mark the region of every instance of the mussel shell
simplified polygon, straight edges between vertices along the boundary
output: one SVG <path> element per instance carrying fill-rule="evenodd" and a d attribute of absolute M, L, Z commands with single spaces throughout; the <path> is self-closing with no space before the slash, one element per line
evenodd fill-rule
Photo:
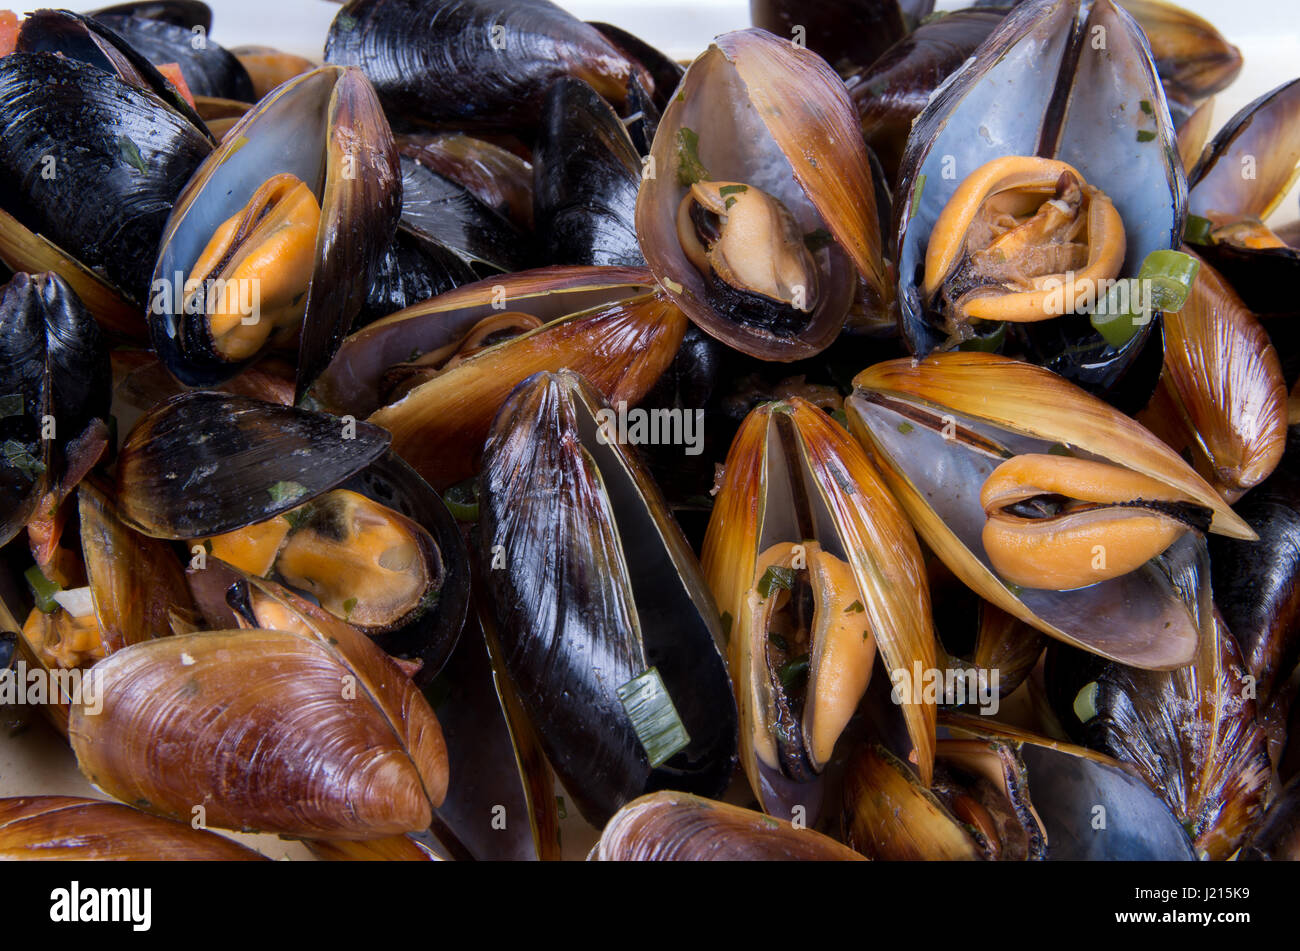
<path fill-rule="evenodd" d="M 179 380 L 189 386 L 212 386 L 236 376 L 250 361 L 228 361 L 214 350 L 204 314 L 177 313 L 177 299 L 200 254 L 219 225 L 246 205 L 253 193 L 274 174 L 291 173 L 313 190 L 321 210 L 313 273 L 308 286 L 297 359 L 298 397 L 330 360 L 364 304 L 385 249 L 390 245 L 400 212 L 401 188 L 394 142 L 372 88 L 358 69 L 323 67 L 289 81 L 245 114 L 198 170 L 177 199 L 160 242 L 153 271 L 154 298 L 150 303 L 150 335 L 156 351 Z"/>
<path fill-rule="evenodd" d="M 122 445 L 118 463 L 121 515 L 127 524 L 148 536 L 183 540 L 207 538 L 274 517 L 334 487 L 379 458 L 388 446 L 389 435 L 376 427 L 305 410 L 217 392 L 197 391 L 177 396 L 153 410 L 134 427 Z"/>
<path fill-rule="evenodd" d="M 533 172 L 529 162 L 502 146 L 461 133 L 444 132 L 425 135 L 405 135 L 398 138 L 399 152 L 411 157 L 430 170 L 458 182 L 500 215 L 507 218 L 521 230 L 531 231 L 533 226 Z"/>
<path fill-rule="evenodd" d="M 673 359 L 688 323 L 679 309 L 659 292 L 621 300 L 555 320 L 524 334 L 489 347 L 409 391 L 397 401 L 376 411 L 368 420 L 392 433 L 394 450 L 405 459 L 439 492 L 475 473 L 492 418 L 514 386 L 538 371 L 556 372 L 566 368 L 581 374 L 612 403 L 637 404 Z"/>
<path fill-rule="evenodd" d="M 865 370 L 855 381 L 855 394 L 845 401 L 850 427 L 877 464 L 920 535 L 953 572 L 981 596 L 1051 636 L 1123 663 L 1149 669 L 1170 669 L 1191 661 L 1201 632 L 1210 622 L 1209 569 L 1204 540 L 1191 532 L 1137 571 L 1070 592 L 1010 588 L 993 573 L 979 535 L 986 518 L 977 493 L 993 468 L 992 457 L 963 443 L 965 429 L 1013 454 L 1046 452 L 1058 444 L 1077 454 L 1107 460 L 1164 482 L 1213 513 L 1212 530 L 1249 538 L 1253 532 L 1185 462 L 1149 432 L 1104 403 L 1041 368 L 985 353 L 946 353 L 922 361 L 894 360 Z M 941 435 L 950 419 L 954 439 Z"/>
<path fill-rule="evenodd" d="M 862 861 L 866 857 L 812 829 L 796 828 L 786 821 L 729 804 L 679 792 L 659 792 L 640 797 L 622 808 L 608 822 L 589 858 L 595 861 Z"/>
<path fill-rule="evenodd" d="M 888 298 L 870 165 L 854 111 L 842 82 L 819 56 L 759 29 L 722 34 L 689 68 L 660 123 L 652 150 L 653 174 L 647 174 L 637 198 L 636 223 L 646 261 L 672 299 L 697 326 L 729 346 L 761 359 L 789 361 L 813 356 L 832 344 L 851 306 L 857 278 L 855 266 L 877 298 Z M 684 129 L 698 134 L 698 160 L 714 180 L 752 184 L 783 203 L 805 236 L 828 235 L 833 239 L 813 255 L 819 278 L 818 297 L 805 328 L 795 336 L 781 336 L 716 308 L 710 301 L 706 280 L 684 254 L 677 231 L 677 210 L 688 188 L 679 177 L 683 167 L 680 136 Z"/>
<path fill-rule="evenodd" d="M 0 205 L 32 231 L 43 235 L 138 305 L 146 301 L 150 273 L 168 214 L 178 193 L 211 150 L 207 140 L 199 130 L 154 95 L 134 87 L 94 67 L 50 54 L 13 53 L 0 61 Z M 54 156 L 56 175 L 43 177 L 44 156 Z"/>
<path fill-rule="evenodd" d="M 615 25 L 602 22 L 590 22 L 591 26 L 598 30 L 602 35 L 625 54 L 640 64 L 652 77 L 654 85 L 653 102 L 660 113 L 666 108 L 685 70 L 679 63 L 638 37 Z"/>
<path fill-rule="evenodd" d="M 393 365 L 414 359 L 460 338 L 482 319 L 500 310 L 525 312 L 546 322 L 651 290 L 655 278 L 644 268 L 608 268 L 576 267 L 538 269 L 484 280 L 398 312 L 349 336 L 312 391 L 321 404 L 358 415 L 372 413 L 386 402 L 382 384 L 384 373 Z M 505 289 L 499 296 L 496 287 Z"/>
<path fill-rule="evenodd" d="M 1186 187 L 1168 109 L 1144 36 L 1132 18 L 1109 0 L 1029 0 L 1015 8 L 977 50 L 974 56 L 939 89 L 915 121 L 900 168 L 894 206 L 895 259 L 899 275 L 900 328 L 912 351 L 921 357 L 945 344 L 945 334 L 931 318 L 920 295 L 926 249 L 936 220 L 963 179 L 992 159 L 1014 155 L 1055 158 L 1069 163 L 1112 200 L 1125 225 L 1127 245 L 1122 276 L 1134 276 L 1150 251 L 1178 247 L 1186 212 Z M 1021 326 L 1014 337 L 1031 358 L 1099 394 L 1111 389 L 1140 357 L 1157 327 L 1154 320 L 1142 326 L 1122 348 L 1111 347 L 1082 315 Z M 1097 28 L 1104 29 L 1108 46 L 1103 57 L 1086 47 Z M 1149 375 L 1152 389 L 1159 369 Z M 1151 110 L 1133 107 L 1140 100 Z"/>
<path fill-rule="evenodd" d="M 1242 68 L 1242 56 L 1236 47 L 1229 44 L 1212 24 L 1178 5 L 1162 0 L 1125 0 L 1123 6 L 1138 22 L 1148 39 L 1163 86 L 1167 91 L 1191 99 L 1199 99 L 1223 90 L 1234 81 Z"/>
<path fill-rule="evenodd" d="M 499 272 L 516 272 L 529 266 L 532 256 L 530 239 L 459 183 L 430 170 L 409 155 L 400 155 L 402 187 L 402 224 L 423 239 L 446 249 L 459 258 L 481 278 Z"/>
<path fill-rule="evenodd" d="M 584 79 L 609 101 L 622 104 L 629 80 L 637 75 L 646 89 L 654 85 L 647 74 L 593 28 L 546 0 L 349 0 L 334 19 L 325 46 L 325 62 L 364 68 L 389 113 L 428 123 L 443 121 L 458 127 L 488 125 L 516 129 L 536 125 L 542 97 L 552 81 L 566 74 Z"/>
<path fill-rule="evenodd" d="M 549 263 L 560 265 L 645 265 L 634 224 L 637 195 L 641 182 L 641 161 L 626 130 L 614 110 L 583 81 L 567 78 L 557 81 L 548 92 L 543 109 L 543 120 L 533 152 L 534 212 L 539 247 L 545 249 Z"/>
<path fill-rule="evenodd" d="M 31 796 L 0 799 L 0 859 L 7 861 L 109 861 L 263 861 L 265 857 L 226 838 L 201 829 L 192 828 L 189 822 L 175 822 L 135 810 L 119 803 L 69 796 Z"/>
<path fill-rule="evenodd" d="M 729 782 L 736 761 L 736 709 L 718 643 L 723 639 L 719 616 L 695 558 L 654 485 L 625 447 L 598 436 L 597 412 L 608 409 L 597 390 L 572 371 L 536 374 L 517 387 L 498 415 L 488 439 L 480 480 L 478 571 L 484 585 L 490 636 L 554 770 L 586 819 L 598 827 L 634 797 L 657 788 L 678 788 L 710 796 L 720 795 Z M 656 668 L 689 737 L 689 744 L 661 765 L 652 766 L 618 690 L 651 668 Z"/>
<path fill-rule="evenodd" d="M 983 736 L 1016 742 L 1027 770 L 1033 804 L 1047 834 L 1049 860 L 1197 860 L 1193 844 L 1177 818 L 1145 782 L 1105 755 L 982 718 L 950 713 L 940 720 L 957 735 Z"/>
<path fill-rule="evenodd" d="M 1134 766 L 1170 807 L 1192 836 L 1199 851 L 1216 860 L 1230 858 L 1261 814 L 1269 791 L 1271 769 L 1264 732 L 1255 720 L 1256 703 L 1245 682 L 1238 645 L 1220 621 L 1212 638 L 1206 638 L 1191 666 L 1173 671 L 1140 671 L 1056 644 L 1049 646 L 1044 671 L 1048 699 L 1057 718 L 1073 740 Z"/>
<path fill-rule="evenodd" d="M 433 713 L 396 664 L 349 626 L 341 624 L 294 633 L 263 630 L 218 631 L 160 639 L 121 650 L 95 667 L 102 682 L 102 709 L 96 714 L 74 703 L 68 733 L 84 775 L 108 794 L 154 814 L 190 822 L 194 805 L 203 805 L 208 826 L 318 838 L 363 839 L 423 830 L 446 793 L 446 750 Z"/>
<path fill-rule="evenodd" d="M 246 70 L 234 56 L 205 35 L 200 43 L 191 25 L 181 26 L 165 21 L 130 15 L 99 13 L 94 18 L 115 32 L 156 66 L 171 63 L 177 64 L 192 95 L 251 102 L 255 100 L 252 82 Z"/>
<path fill-rule="evenodd" d="M 1249 840 L 1238 855 L 1238 860 L 1249 861 L 1300 861 L 1300 777 L 1294 777 L 1277 796 L 1263 817 Z"/>
<path fill-rule="evenodd" d="M 1258 699 L 1264 708 L 1285 684 L 1300 657 L 1300 429 L 1292 425 L 1288 431 L 1286 452 L 1273 474 L 1236 504 L 1236 511 L 1259 535 L 1258 542 L 1216 537 L 1209 543 L 1216 602 L 1227 626 L 1239 641 L 1247 670 L 1255 678 Z"/>
<path fill-rule="evenodd" d="M 59 484 L 68 465 L 70 445 L 97 420 L 103 425 L 111 399 L 111 380 L 107 341 L 70 287 L 54 273 L 34 277 L 20 273 L 0 290 L 0 367 L 4 367 L 4 414 L 0 418 L 0 436 L 5 448 L 0 463 L 0 544 L 7 543 L 32 516 L 41 494 Z M 46 417 L 53 418 L 53 434 L 47 432 Z"/>
<path fill-rule="evenodd" d="M 922 25 L 896 42 L 877 58 L 845 75 L 845 81 L 859 114 L 864 137 L 884 167 L 887 183 L 895 181 L 913 119 L 924 109 L 930 97 L 946 78 L 966 61 L 1004 17 L 1000 12 L 973 9 L 952 12 Z"/>
<path fill-rule="evenodd" d="M 161 21 L 189 28 L 201 26 L 205 32 L 210 32 L 212 25 L 212 10 L 203 0 L 131 0 L 133 1 L 113 5 L 96 10 L 87 15 L 97 18 L 101 15 L 121 15 Z"/>

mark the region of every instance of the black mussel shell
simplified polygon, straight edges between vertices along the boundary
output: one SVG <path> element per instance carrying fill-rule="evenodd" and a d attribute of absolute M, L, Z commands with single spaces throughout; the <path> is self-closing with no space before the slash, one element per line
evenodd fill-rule
<path fill-rule="evenodd" d="M 210 32 L 212 25 L 212 12 L 210 7 L 201 0 L 134 0 L 134 2 L 116 4 L 94 11 L 87 15 L 97 18 L 103 15 L 113 15 L 128 16 L 169 23 L 187 28 L 202 27 L 205 32 Z"/>
<path fill-rule="evenodd" d="M 29 519 L 42 493 L 60 480 L 67 464 L 65 448 L 96 421 L 105 425 L 111 398 L 111 372 L 107 344 L 96 323 L 67 284 L 54 273 L 36 277 L 18 273 L 0 292 L 0 417 L 0 544 L 7 543 Z"/>
<path fill-rule="evenodd" d="M 126 438 L 119 456 L 120 505 L 123 519 L 136 530 L 155 537 L 189 540 L 223 534 L 279 515 L 335 487 L 383 455 L 390 440 L 389 433 L 368 423 L 218 392 L 193 391 L 171 399 L 143 417 Z"/>
<path fill-rule="evenodd" d="M 352 327 L 353 332 L 383 317 L 479 279 L 469 264 L 449 250 L 422 237 L 405 227 L 399 226 L 392 242 L 380 261 L 378 271 L 367 295 L 365 304 Z"/>
<path fill-rule="evenodd" d="M 650 99 L 660 114 L 667 105 L 685 71 L 683 66 L 640 38 L 617 26 L 602 22 L 590 22 L 592 26 L 630 58 L 640 63 L 651 76 L 654 83 L 654 94 Z M 653 140 L 653 132 L 648 138 Z"/>
<path fill-rule="evenodd" d="M 153 262 L 172 203 L 212 147 L 197 128 L 155 96 L 91 66 L 53 54 L 14 53 L 0 61 L 0 204 L 30 230 L 40 233 L 141 305 L 147 298 Z"/>
<path fill-rule="evenodd" d="M 95 19 L 115 32 L 156 66 L 171 63 L 177 64 L 192 95 L 246 102 L 256 101 L 252 82 L 246 70 L 236 57 L 203 34 L 201 39 L 189 26 L 178 26 L 166 21 L 127 15 L 100 13 Z"/>
<path fill-rule="evenodd" d="M 553 84 L 545 101 L 542 124 L 534 149 L 534 215 L 538 244 L 553 265 L 644 265 L 635 226 L 635 205 L 641 177 L 641 161 L 616 112 L 582 80 L 564 78 Z"/>
<path fill-rule="evenodd" d="M 1263 817 L 1250 839 L 1238 855 L 1238 860 L 1249 861 L 1300 861 L 1300 775 L 1290 781 L 1277 796 Z"/>
<path fill-rule="evenodd" d="M 734 768 L 738 740 L 736 707 L 719 649 L 719 617 L 694 558 L 648 476 L 623 448 L 597 436 L 598 393 L 574 373 L 539 373 L 520 384 L 498 414 L 487 443 L 480 480 L 480 517 L 477 559 L 490 638 L 554 769 L 587 820 L 599 827 L 622 805 L 646 791 L 670 787 L 717 797 L 727 785 Z M 619 692 L 648 674 L 654 667 L 690 739 L 686 747 L 653 768 Z"/>
<path fill-rule="evenodd" d="M 750 0 L 751 21 L 754 25 L 785 39 L 802 44 L 817 53 L 841 74 L 872 64 L 891 46 L 902 39 L 907 31 L 900 5 L 896 0 L 833 0 L 809 5 L 799 0 Z"/>

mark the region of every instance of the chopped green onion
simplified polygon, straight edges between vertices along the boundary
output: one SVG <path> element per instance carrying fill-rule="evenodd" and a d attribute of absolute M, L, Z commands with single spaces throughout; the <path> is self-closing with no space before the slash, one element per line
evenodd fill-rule
<path fill-rule="evenodd" d="M 911 433 L 914 428 L 909 422 L 903 421 L 897 425 L 897 431 L 901 434 L 905 435 Z"/>
<path fill-rule="evenodd" d="M 703 165 L 698 155 L 699 137 L 695 131 L 683 126 L 677 131 L 678 163 L 678 183 L 687 188 L 700 181 L 708 180 L 710 176 L 707 169 Z"/>
<path fill-rule="evenodd" d="M 1149 130 L 1139 130 L 1137 133 L 1137 141 L 1143 143 L 1153 141 L 1156 137 L 1156 132 Z"/>
<path fill-rule="evenodd" d="M 352 597 L 345 600 L 342 605 L 345 612 L 345 620 L 350 621 L 351 614 L 356 607 L 358 602 L 357 597 Z"/>
<path fill-rule="evenodd" d="M 443 497 L 443 501 L 454 518 L 463 522 L 476 522 L 479 517 L 479 507 L 478 484 L 476 479 L 469 479 L 450 487 Z"/>
<path fill-rule="evenodd" d="M 148 167 L 136 143 L 129 136 L 123 135 L 118 138 L 119 152 L 122 158 L 142 173 L 147 171 Z"/>
<path fill-rule="evenodd" d="M 790 690 L 802 678 L 807 676 L 809 665 L 809 655 L 803 655 L 789 661 L 779 669 L 778 674 L 784 688 Z"/>
<path fill-rule="evenodd" d="M 731 185 L 723 186 L 719 189 L 719 196 L 725 196 L 743 193 L 747 191 L 748 186 L 741 184 L 735 184 Z"/>
<path fill-rule="evenodd" d="M 1132 339 L 1141 325 L 1149 321 L 1151 314 L 1157 311 L 1175 312 L 1181 310 L 1199 271 L 1199 263 L 1189 255 L 1173 250 L 1166 249 L 1151 252 L 1142 263 L 1135 285 L 1130 281 L 1129 307 L 1124 308 L 1117 302 L 1121 286 L 1118 282 L 1108 292 L 1105 306 L 1096 308 L 1090 319 L 1093 326 L 1112 347 L 1119 348 Z M 1149 298 L 1142 292 L 1141 288 L 1150 288 Z"/>
<path fill-rule="evenodd" d="M 1073 702 L 1073 711 L 1081 723 L 1086 723 L 1098 715 L 1096 704 L 1099 691 L 1099 684 L 1094 681 L 1087 684 L 1079 690 Z"/>
<path fill-rule="evenodd" d="M 1194 214 L 1188 216 L 1183 239 L 1188 243 L 1206 245 L 1211 243 L 1211 235 L 1213 228 L 1212 222 L 1205 218 Z"/>
<path fill-rule="evenodd" d="M 1142 99 L 1139 104 L 1142 111 L 1143 112 L 1148 115 L 1153 115 L 1153 108 L 1149 100 Z"/>
<path fill-rule="evenodd" d="M 792 590 L 794 583 L 794 569 L 777 565 L 771 565 L 761 578 L 757 588 L 760 597 L 766 599 L 771 595 L 773 588 Z"/>
<path fill-rule="evenodd" d="M 272 485 L 268 491 L 274 504 L 278 505 L 299 498 L 309 491 L 302 485 L 294 481 L 279 481 Z"/>
<path fill-rule="evenodd" d="M 642 674 L 618 688 L 617 694 L 647 755 L 651 768 L 656 768 L 690 744 L 690 738 L 656 668 L 651 667 Z"/>
<path fill-rule="evenodd" d="M 850 614 L 863 613 L 865 609 L 861 601 L 856 600 L 847 607 L 845 613 Z"/>
<path fill-rule="evenodd" d="M 736 203 L 737 199 L 734 197 L 727 197 L 724 203 L 724 209 L 729 210 Z"/>
<path fill-rule="evenodd" d="M 49 614 L 54 612 L 60 608 L 53 595 L 62 590 L 61 586 L 44 575 L 39 566 L 33 565 L 24 573 L 24 577 L 33 593 L 37 608 L 44 613 Z"/>
<path fill-rule="evenodd" d="M 923 174 L 917 177 L 913 192 L 910 210 L 909 217 L 914 217 L 917 213 L 926 181 L 926 176 Z"/>

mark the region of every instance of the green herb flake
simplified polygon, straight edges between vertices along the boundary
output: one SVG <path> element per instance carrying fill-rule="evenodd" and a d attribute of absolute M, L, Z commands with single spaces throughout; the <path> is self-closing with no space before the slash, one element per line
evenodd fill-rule
<path fill-rule="evenodd" d="M 803 239 L 806 247 L 811 253 L 815 253 L 835 242 L 833 237 L 825 228 L 819 228 L 805 234 Z"/>
<path fill-rule="evenodd" d="M 651 768 L 656 768 L 690 744 L 690 739 L 673 702 L 656 668 L 652 667 L 617 689 L 617 694 L 646 753 Z"/>
<path fill-rule="evenodd" d="M 1151 102 L 1148 100 L 1142 99 L 1139 103 L 1142 112 L 1148 115 L 1154 115 L 1153 108 Z"/>
<path fill-rule="evenodd" d="M 558 795 L 556 796 L 557 814 L 559 819 L 564 820 L 568 818 L 567 808 L 566 807 L 564 797 Z"/>
<path fill-rule="evenodd" d="M 914 428 L 909 422 L 903 421 L 897 425 L 897 431 L 901 434 L 905 435 L 911 433 Z"/>
<path fill-rule="evenodd" d="M 1201 245 L 1210 245 L 1213 227 L 1212 222 L 1205 218 L 1197 215 L 1189 215 L 1187 221 L 1184 234 L 1184 240 L 1189 243 Z"/>
<path fill-rule="evenodd" d="M 860 601 L 856 600 L 846 608 L 845 613 L 848 614 L 852 614 L 863 613 L 865 609 L 863 605 Z"/>
<path fill-rule="evenodd" d="M 783 636 L 775 632 L 769 632 L 768 637 L 769 641 L 780 650 L 784 651 L 788 651 L 789 647 L 788 643 Z"/>
<path fill-rule="evenodd" d="M 43 462 L 32 455 L 23 444 L 13 439 L 3 441 L 3 445 L 0 449 L 7 464 L 24 472 L 31 478 L 45 473 L 45 466 Z"/>
<path fill-rule="evenodd" d="M 761 818 L 765 826 L 771 829 L 777 829 L 781 828 L 780 822 L 776 819 L 767 815 L 763 815 Z"/>
<path fill-rule="evenodd" d="M 291 501 L 307 494 L 308 490 L 302 485 L 294 481 L 278 481 L 268 489 L 273 504 L 278 505 Z"/>
<path fill-rule="evenodd" d="M 677 133 L 678 168 L 677 175 L 679 184 L 687 188 L 700 181 L 709 180 L 709 172 L 703 165 L 698 155 L 699 137 L 695 131 L 683 126 Z"/>
<path fill-rule="evenodd" d="M 926 182 L 926 176 L 922 174 L 917 177 L 913 192 L 911 204 L 909 212 L 909 217 L 913 217 L 917 214 Z"/>
<path fill-rule="evenodd" d="M 1139 130 L 1137 133 L 1137 142 L 1144 143 L 1152 141 L 1156 138 L 1156 132 L 1149 130 Z"/>
<path fill-rule="evenodd" d="M 1099 692 L 1099 684 L 1094 681 L 1083 686 L 1077 693 L 1072 705 L 1075 714 L 1080 723 L 1087 723 L 1099 714 L 1096 705 Z"/>
<path fill-rule="evenodd" d="M 729 210 L 736 203 L 737 199 L 734 197 L 727 197 L 724 203 L 724 209 Z"/>
<path fill-rule="evenodd" d="M 342 605 L 345 612 L 345 620 L 350 621 L 352 613 L 357 606 L 358 600 L 356 597 L 352 597 L 345 600 Z"/>
<path fill-rule="evenodd" d="M 719 187 L 719 195 L 723 197 L 731 195 L 741 194 L 747 192 L 748 186 L 743 184 L 735 184 Z"/>
<path fill-rule="evenodd" d="M 760 596 L 765 599 L 770 597 L 774 588 L 789 590 L 793 589 L 795 569 L 772 564 L 766 571 L 760 580 L 757 589 Z"/>
<path fill-rule="evenodd" d="M 123 160 L 130 164 L 142 173 L 147 171 L 148 167 L 136 143 L 129 136 L 121 135 L 118 140 L 119 152 Z"/>
<path fill-rule="evenodd" d="M 0 418 L 4 418 L 22 415 L 24 411 L 24 402 L 21 394 L 10 394 L 0 395 Z"/>
<path fill-rule="evenodd" d="M 59 610 L 59 605 L 53 596 L 62 590 L 61 586 L 56 582 L 46 578 L 39 566 L 33 565 L 24 572 L 24 577 L 34 596 L 36 606 L 41 612 L 49 614 Z"/>
<path fill-rule="evenodd" d="M 799 681 L 807 676 L 809 667 L 809 655 L 803 655 L 787 662 L 779 668 L 778 675 L 784 688 L 788 691 L 797 685 Z"/>

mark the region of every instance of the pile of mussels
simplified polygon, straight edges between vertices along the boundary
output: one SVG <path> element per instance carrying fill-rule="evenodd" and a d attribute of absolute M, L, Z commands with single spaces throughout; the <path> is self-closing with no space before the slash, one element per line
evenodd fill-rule
<path fill-rule="evenodd" d="M 1300 840 L 1300 432 L 1298 423 L 1300 231 L 1267 226 L 1300 164 L 1300 79 L 1258 98 L 1209 138 L 1213 99 L 1241 70 L 1241 55 L 1208 22 L 1161 0 L 1008 0 L 937 14 L 926 0 L 841 0 L 815 5 L 753 0 L 754 26 L 722 35 L 686 67 L 614 25 L 582 22 L 546 0 L 348 0 L 333 19 L 320 65 L 267 47 L 221 48 L 203 2 L 150 0 L 83 15 L 60 10 L 0 15 L 0 660 L 4 726 L 45 718 L 103 799 L 30 795 L 0 800 L 0 858 L 262 858 L 218 829 L 299 839 L 320 858 L 555 859 L 577 847 L 594 859 L 1296 859 Z"/>

